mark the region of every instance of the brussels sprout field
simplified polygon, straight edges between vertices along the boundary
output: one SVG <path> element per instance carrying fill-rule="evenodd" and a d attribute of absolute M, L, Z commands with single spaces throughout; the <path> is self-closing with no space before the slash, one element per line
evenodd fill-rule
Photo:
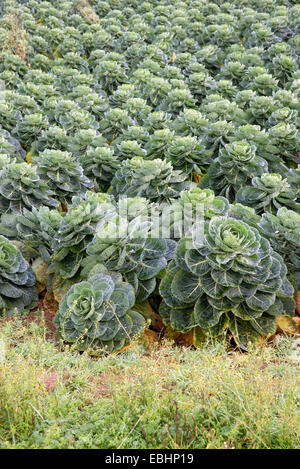
<path fill-rule="evenodd" d="M 75 349 L 99 356 L 121 351 L 142 336 L 155 331 L 158 336 L 179 337 L 186 343 L 197 347 L 208 341 L 224 341 L 243 350 L 275 335 L 277 330 L 296 332 L 297 300 L 300 288 L 300 225 L 299 60 L 300 38 L 299 29 L 300 5 L 291 0 L 242 0 L 238 1 L 170 0 L 88 0 L 3 0 L 0 7 L 0 317 L 4 317 L 34 315 L 43 305 L 44 298 L 55 310 L 54 322 L 59 340 Z"/>

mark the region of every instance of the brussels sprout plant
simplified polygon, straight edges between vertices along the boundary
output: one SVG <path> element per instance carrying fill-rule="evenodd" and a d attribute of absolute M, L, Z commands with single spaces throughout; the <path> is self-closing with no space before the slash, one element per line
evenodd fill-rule
<path fill-rule="evenodd" d="M 300 214 L 292 210 L 290 210 L 285 207 L 278 208 L 277 214 L 264 213 L 259 226 L 265 236 L 267 236 L 275 250 L 283 256 L 290 271 L 294 273 L 298 271 L 297 278 L 298 278 L 300 271 L 300 251 L 299 247 L 300 235 Z M 300 276 L 298 280 L 300 282 Z"/>
<path fill-rule="evenodd" d="M 158 238 L 155 231 L 151 234 L 152 223 L 145 217 L 146 213 L 141 213 L 131 219 L 117 215 L 109 219 L 99 226 L 93 240 L 87 247 L 87 252 L 89 256 L 83 263 L 84 267 L 83 272 L 83 276 L 87 272 L 91 272 L 93 268 L 99 264 L 103 264 L 108 270 L 120 272 L 129 283 L 133 285 L 136 293 L 136 302 L 143 302 L 154 290 L 156 286 L 156 277 L 167 265 L 168 261 L 172 258 L 176 242 L 169 239 Z"/>
<path fill-rule="evenodd" d="M 22 213 L 23 208 L 29 208 L 34 207 L 38 208 L 42 206 L 57 207 L 58 203 L 54 198 L 55 193 L 51 190 L 46 181 L 42 180 L 39 176 L 38 167 L 33 165 L 29 165 L 25 163 L 16 163 L 12 161 L 0 171 L 0 213 L 8 213 L 15 212 Z"/>
<path fill-rule="evenodd" d="M 111 192 L 115 195 L 133 197 L 138 196 L 145 197 L 152 201 L 162 202 L 174 198 L 178 198 L 180 191 L 192 184 L 187 179 L 187 175 L 183 172 L 178 170 L 174 170 L 171 163 L 160 159 L 148 160 L 139 157 L 135 157 L 130 160 L 125 160 L 116 173 L 112 181 L 113 191 Z"/>
<path fill-rule="evenodd" d="M 235 141 L 220 149 L 219 155 L 216 159 L 214 163 L 210 165 L 207 175 L 201 180 L 200 185 L 203 187 L 208 187 L 214 190 L 217 194 L 225 196 L 232 202 L 235 198 L 237 191 L 248 182 L 251 177 L 260 176 L 268 170 L 268 165 L 266 160 L 256 155 L 256 147 L 245 141 Z"/>
<path fill-rule="evenodd" d="M 84 195 L 88 188 L 92 188 L 92 182 L 84 175 L 82 167 L 75 160 L 70 153 L 57 150 L 44 150 L 38 157 L 34 157 L 33 161 L 37 164 L 38 172 L 42 180 L 49 181 L 50 188 L 54 191 L 59 201 L 66 205 L 74 195 L 80 194 Z"/>
<path fill-rule="evenodd" d="M 286 179 L 283 179 L 281 175 L 272 173 L 273 174 L 265 173 L 261 176 L 252 178 L 252 186 L 245 186 L 238 190 L 236 197 L 238 202 L 254 208 L 258 213 L 267 212 L 275 212 L 282 206 L 286 206 L 295 209 L 300 209 L 300 205 L 297 201 L 297 192 L 293 190 Z"/>

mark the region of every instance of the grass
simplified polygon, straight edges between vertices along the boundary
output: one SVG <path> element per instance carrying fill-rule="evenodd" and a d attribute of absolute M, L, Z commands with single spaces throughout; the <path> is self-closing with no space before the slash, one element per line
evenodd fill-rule
<path fill-rule="evenodd" d="M 40 322 L 25 324 L 20 320 L 0 322 L 0 448 L 120 448 L 124 449 L 153 448 L 187 449 L 203 448 L 300 448 L 299 358 L 293 340 L 282 336 L 276 342 L 274 346 L 269 346 L 243 354 L 228 351 L 224 345 L 209 345 L 200 350 L 173 347 L 171 343 L 153 347 L 149 350 L 142 344 L 137 344 L 120 355 L 114 355 L 95 361 L 85 354 L 79 354 L 69 349 L 61 350 L 57 344 L 46 339 L 46 329 L 42 317 Z"/>

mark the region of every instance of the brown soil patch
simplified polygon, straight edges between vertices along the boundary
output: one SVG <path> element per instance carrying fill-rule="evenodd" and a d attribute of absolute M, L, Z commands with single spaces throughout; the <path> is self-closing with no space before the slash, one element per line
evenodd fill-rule
<path fill-rule="evenodd" d="M 100 375 L 99 377 L 91 378 L 90 377 L 89 381 L 93 387 L 92 392 L 93 395 L 96 396 L 108 397 L 109 396 L 111 392 L 111 388 L 110 384 L 112 380 L 112 376 L 110 375 Z"/>
<path fill-rule="evenodd" d="M 45 371 L 42 371 L 39 375 L 39 379 L 40 383 L 44 386 L 47 392 L 53 392 L 58 384 L 61 383 L 68 385 L 71 376 L 72 375 L 68 374 L 62 376 L 58 374 L 56 370 L 49 370 L 45 369 Z"/>
<path fill-rule="evenodd" d="M 122 374 L 118 374 L 114 371 L 112 369 L 109 373 L 101 374 L 97 376 L 90 377 L 88 380 L 91 386 L 88 392 L 91 398 L 99 396 L 104 397 L 109 397 L 111 394 L 111 390 L 115 385 L 116 383 L 121 384 L 124 378 Z"/>
<path fill-rule="evenodd" d="M 56 372 L 57 371 L 51 371 L 47 373 L 46 373 L 41 377 L 41 381 L 42 381 L 48 393 L 49 392 L 53 392 L 56 386 L 59 381 L 59 378 Z"/>
<path fill-rule="evenodd" d="M 24 323 L 35 322 L 40 322 L 43 318 L 47 332 L 45 337 L 54 341 L 56 337 L 56 329 L 53 323 L 53 320 L 58 309 L 58 304 L 55 300 L 53 296 L 50 292 L 43 291 L 39 294 L 39 298 L 37 306 L 32 310 L 26 318 L 24 318 Z M 35 314 L 38 311 L 43 311 L 43 316 Z"/>

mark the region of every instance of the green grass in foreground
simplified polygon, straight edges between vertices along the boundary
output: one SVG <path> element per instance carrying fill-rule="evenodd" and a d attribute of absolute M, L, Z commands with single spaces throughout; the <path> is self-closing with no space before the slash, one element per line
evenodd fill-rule
<path fill-rule="evenodd" d="M 98 360 L 93 360 L 70 350 L 60 351 L 55 344 L 46 340 L 44 323 L 24 325 L 21 320 L 0 323 L 0 448 L 173 448 L 300 448 L 300 437 L 299 360 L 294 349 L 295 341 L 283 337 L 278 340 L 276 346 L 263 348 L 246 354 L 229 353 L 223 345 L 212 345 L 196 351 L 186 348 L 175 348 L 168 344 L 153 349 L 147 353 L 142 345 L 137 345 L 121 354 Z"/>

